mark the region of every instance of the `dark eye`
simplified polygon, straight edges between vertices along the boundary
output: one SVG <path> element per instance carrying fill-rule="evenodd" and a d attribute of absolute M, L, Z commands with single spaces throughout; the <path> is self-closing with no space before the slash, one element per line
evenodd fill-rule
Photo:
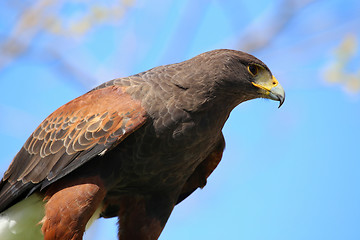
<path fill-rule="evenodd" d="M 248 71 L 254 76 L 258 74 L 258 69 L 259 71 L 258 66 L 252 64 L 248 66 Z"/>

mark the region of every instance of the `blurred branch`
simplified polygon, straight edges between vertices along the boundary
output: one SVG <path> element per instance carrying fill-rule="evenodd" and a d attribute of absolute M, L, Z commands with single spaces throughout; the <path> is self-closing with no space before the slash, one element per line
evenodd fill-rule
<path fill-rule="evenodd" d="M 50 0 L 39 0 L 34 4 L 24 11 L 10 33 L 8 37 L 3 40 L 0 46 L 0 50 L 2 54 L 0 56 L 0 70 L 5 67 L 20 55 L 25 53 L 29 46 L 32 41 L 41 29 L 41 25 L 42 13 L 46 11 L 47 8 L 54 4 L 54 1 Z"/>
<path fill-rule="evenodd" d="M 58 72 L 67 77 L 64 79 L 72 80 L 70 81 L 75 81 L 87 90 L 91 88 L 96 87 L 95 86 L 97 82 L 93 75 L 90 73 L 86 73 L 73 65 L 66 60 L 57 50 L 53 49 L 52 49 L 48 51 L 48 57 L 50 57 L 54 62 L 55 60 L 55 68 Z"/>
<path fill-rule="evenodd" d="M 36 37 L 42 37 L 46 34 L 49 36 L 54 36 L 66 39 L 84 36 L 97 26 L 103 24 L 116 24 L 124 15 L 128 8 L 134 4 L 135 0 L 122 0 L 112 5 L 104 5 L 83 3 L 85 11 L 82 11 L 82 15 L 75 19 L 69 19 L 61 10 L 66 4 L 70 4 L 75 1 L 38 0 L 32 5 L 22 9 L 21 4 L 11 6 L 14 8 L 18 7 L 17 11 L 20 12 L 19 18 L 8 35 L 4 37 L 0 44 L 0 71 L 19 58 L 28 55 L 30 49 L 38 38 Z M 42 52 L 36 52 L 36 55 L 45 56 L 44 60 L 50 57 L 51 60 L 57 60 L 57 69 L 64 74 L 68 74 L 74 78 L 74 80 L 89 88 L 93 82 L 88 82 L 91 77 L 85 77 L 83 73 L 61 56 L 59 46 L 51 43 L 46 46 L 42 46 Z"/>
<path fill-rule="evenodd" d="M 291 21 L 299 12 L 310 4 L 317 0 L 283 0 L 275 10 L 271 9 L 259 19 L 256 19 L 248 28 L 240 38 L 239 42 L 238 49 L 248 52 L 252 52 L 260 50 L 268 46 L 274 38 L 280 34 L 288 25 Z"/>

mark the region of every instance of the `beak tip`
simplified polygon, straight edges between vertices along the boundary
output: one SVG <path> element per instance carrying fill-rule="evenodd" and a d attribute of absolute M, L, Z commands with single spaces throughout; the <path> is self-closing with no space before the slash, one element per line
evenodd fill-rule
<path fill-rule="evenodd" d="M 278 108 L 280 108 L 282 106 L 283 102 L 280 102 Z"/>
<path fill-rule="evenodd" d="M 268 98 L 272 99 L 273 100 L 279 101 L 279 105 L 278 108 L 280 108 L 283 104 L 285 100 L 285 93 L 283 92 L 280 94 L 276 94 L 272 92 L 270 92 L 270 94 Z"/>
<path fill-rule="evenodd" d="M 283 104 L 285 100 L 285 98 L 280 98 L 279 100 L 279 104 L 278 108 L 280 108 Z"/>

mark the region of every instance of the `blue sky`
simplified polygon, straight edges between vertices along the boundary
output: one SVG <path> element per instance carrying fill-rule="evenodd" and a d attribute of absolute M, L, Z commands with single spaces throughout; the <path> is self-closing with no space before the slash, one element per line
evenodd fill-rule
<path fill-rule="evenodd" d="M 314 2 L 297 13 L 266 47 L 253 53 L 267 64 L 286 90 L 286 101 L 279 110 L 275 102 L 259 99 L 241 104 L 232 113 L 223 130 L 227 144 L 222 162 L 209 179 L 206 188 L 197 191 L 175 209 L 159 239 L 244 239 L 249 240 L 360 239 L 359 225 L 360 219 L 360 175 L 359 138 L 360 102 L 359 93 L 346 90 L 344 83 L 328 83 L 324 77 L 325 68 L 337 61 L 335 51 L 349 33 L 359 44 L 360 30 L 360 5 L 358 1 L 323 0 Z M 262 36 L 278 17 L 277 11 L 282 5 L 282 1 L 148 1 L 142 0 L 129 7 L 123 18 L 110 23 L 99 24 L 82 36 L 60 36 L 41 32 L 31 41 L 29 50 L 22 56 L 0 70 L 1 95 L 0 100 L 0 173 L 4 172 L 13 157 L 31 133 L 43 119 L 58 107 L 104 81 L 137 73 L 159 65 L 182 61 L 205 51 L 218 48 L 238 49 L 247 32 L 255 32 L 255 36 Z M 86 239 L 116 239 L 116 219 L 99 221 L 86 235 Z M 68 21 L 79 18 L 88 11 L 84 1 L 73 1 L 50 10 L 58 13 Z M 10 4 L 0 3 L 0 34 L 7 37 L 18 18 L 17 12 L 10 9 Z M 60 70 L 61 65 L 55 58 L 41 57 L 54 49 L 58 55 L 81 73 L 81 83 L 72 75 Z M 360 55 L 358 50 L 345 69 L 346 74 L 352 74 L 360 82 Z"/>

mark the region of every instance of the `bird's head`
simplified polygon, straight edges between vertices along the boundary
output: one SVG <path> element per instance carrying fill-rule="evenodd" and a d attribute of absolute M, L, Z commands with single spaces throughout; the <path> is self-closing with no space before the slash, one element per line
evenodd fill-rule
<path fill-rule="evenodd" d="M 209 70 L 214 72 L 209 74 L 217 77 L 215 80 L 220 89 L 224 92 L 225 91 L 224 95 L 237 97 L 241 96 L 240 102 L 256 98 L 265 98 L 277 101 L 279 101 L 279 107 L 284 103 L 285 97 L 285 93 L 283 88 L 265 64 L 254 56 L 240 51 L 222 49 L 211 51 L 200 55 L 210 66 L 214 66 Z"/>
<path fill-rule="evenodd" d="M 265 64 L 249 63 L 247 65 L 247 72 L 248 78 L 251 83 L 255 88 L 254 89 L 259 95 L 259 97 L 266 98 L 273 100 L 279 101 L 279 109 L 284 102 L 285 98 L 285 94 L 284 90 L 276 78 L 271 73 Z"/>

